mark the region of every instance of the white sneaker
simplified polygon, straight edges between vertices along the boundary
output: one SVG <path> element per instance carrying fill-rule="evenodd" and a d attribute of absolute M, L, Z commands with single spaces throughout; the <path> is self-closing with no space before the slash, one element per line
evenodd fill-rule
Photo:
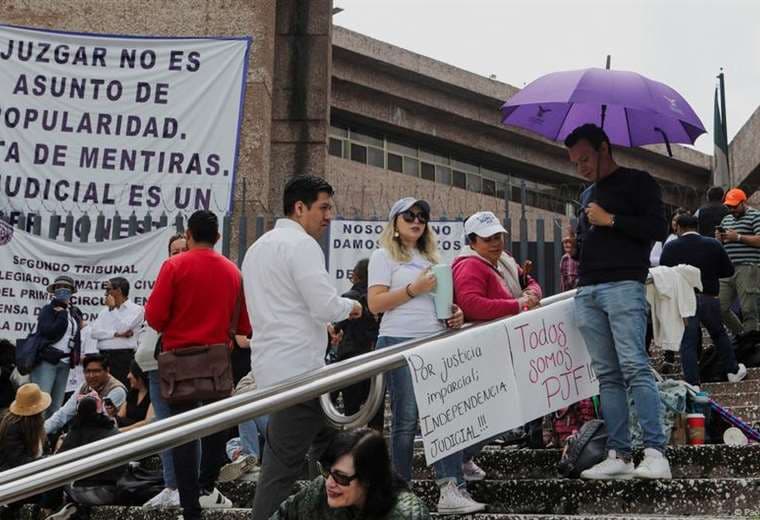
<path fill-rule="evenodd" d="M 201 495 L 199 498 L 200 507 L 209 509 L 222 508 L 232 508 L 232 501 L 221 494 L 217 488 L 210 492 L 210 493 Z"/>
<path fill-rule="evenodd" d="M 77 507 L 74 503 L 70 503 L 65 505 L 57 512 L 48 516 L 47 516 L 45 520 L 67 520 L 72 518 L 76 515 L 77 511 Z"/>
<path fill-rule="evenodd" d="M 463 494 L 453 481 L 448 481 L 445 485 L 440 488 L 440 496 L 437 508 L 438 513 L 461 514 L 472 513 L 481 511 L 485 509 L 485 505 L 475 501 L 467 494 Z"/>
<path fill-rule="evenodd" d="M 259 466 L 256 457 L 246 454 L 241 454 L 232 462 L 227 464 L 221 468 L 217 482 L 223 483 L 233 481 L 238 479 L 243 475 L 254 471 Z"/>
<path fill-rule="evenodd" d="M 618 458 L 615 450 L 609 450 L 608 454 L 608 458 L 592 467 L 581 472 L 581 478 L 585 479 L 600 480 L 624 480 L 633 478 L 634 474 L 634 464 L 631 462 L 626 462 L 622 459 Z"/>
<path fill-rule="evenodd" d="M 747 373 L 747 369 L 745 365 L 739 362 L 737 371 L 735 374 L 729 373 L 727 375 L 728 381 L 732 383 L 737 383 L 741 381 L 746 377 Z"/>
<path fill-rule="evenodd" d="M 643 451 L 645 456 L 643 460 L 635 470 L 635 477 L 643 479 L 671 479 L 672 477 L 668 459 L 657 449 L 647 448 Z"/>
<path fill-rule="evenodd" d="M 152 498 L 143 505 L 143 508 L 151 509 L 180 507 L 179 494 L 177 489 L 164 488 L 161 492 Z"/>
<path fill-rule="evenodd" d="M 483 480 L 486 476 L 486 472 L 475 463 L 474 460 L 469 460 L 471 461 L 464 462 L 462 466 L 464 481 L 478 481 Z"/>

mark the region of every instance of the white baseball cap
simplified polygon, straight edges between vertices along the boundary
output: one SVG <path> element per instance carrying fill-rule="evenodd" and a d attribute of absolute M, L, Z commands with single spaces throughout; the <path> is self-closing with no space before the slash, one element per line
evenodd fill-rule
<path fill-rule="evenodd" d="M 405 197 L 394 203 L 389 213 L 389 220 L 393 220 L 397 215 L 406 211 L 415 205 L 417 205 L 429 215 L 430 213 L 430 206 L 428 202 L 424 200 L 411 197 Z"/>
<path fill-rule="evenodd" d="M 499 233 L 507 233 L 497 217 L 491 211 L 482 211 L 474 214 L 467 219 L 464 225 L 465 235 L 469 235 L 473 233 L 482 238 L 486 238 Z"/>

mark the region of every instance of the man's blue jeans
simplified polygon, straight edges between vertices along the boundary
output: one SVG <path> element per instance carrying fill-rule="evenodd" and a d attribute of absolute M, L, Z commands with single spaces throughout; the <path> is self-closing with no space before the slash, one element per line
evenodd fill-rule
<path fill-rule="evenodd" d="M 168 404 L 161 396 L 160 387 L 160 379 L 158 370 L 147 371 L 149 384 L 149 391 L 155 415 L 155 420 L 165 419 L 171 416 L 171 411 Z M 172 489 L 177 489 L 173 458 L 171 449 L 160 452 L 165 487 Z"/>
<path fill-rule="evenodd" d="M 393 467 L 404 481 L 410 482 L 412 478 L 412 464 L 415 435 L 417 431 L 418 413 L 414 392 L 411 373 L 407 365 L 386 373 L 388 380 L 387 384 L 390 392 L 392 413 L 391 438 L 391 455 Z M 460 485 L 464 483 L 462 468 L 464 453 L 460 451 L 434 463 L 433 467 L 438 481 L 451 480 Z M 412 339 L 408 338 L 380 336 L 376 344 L 377 349 L 388 347 Z"/>
<path fill-rule="evenodd" d="M 239 436 L 228 440 L 226 444 L 226 450 L 227 456 L 232 462 L 234 453 L 239 450 L 240 454 L 254 455 L 260 462 L 262 453 L 259 438 L 259 432 L 265 435 L 267 427 L 269 416 L 265 415 L 243 422 L 238 425 Z"/>
<path fill-rule="evenodd" d="M 704 325 L 713 341 L 719 357 L 724 374 L 738 372 L 738 366 L 733 346 L 723 325 L 719 298 L 698 293 L 696 315 L 688 319 L 680 347 L 681 359 L 685 379 L 689 384 L 700 385 L 697 349 L 701 332 L 700 324 Z"/>
<path fill-rule="evenodd" d="M 579 287 L 575 299 L 575 320 L 586 343 L 600 386 L 601 411 L 608 430 L 608 449 L 615 450 L 619 456 L 627 458 L 632 454 L 629 424 L 629 413 L 627 391 L 631 392 L 642 427 L 644 446 L 664 452 L 666 440 L 661 421 L 661 402 L 653 373 L 650 368 L 645 346 L 647 305 L 644 284 L 634 281 L 622 281 Z"/>

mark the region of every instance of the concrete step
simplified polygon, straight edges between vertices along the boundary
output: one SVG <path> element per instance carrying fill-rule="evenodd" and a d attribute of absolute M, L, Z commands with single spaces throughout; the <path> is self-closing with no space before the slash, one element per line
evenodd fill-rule
<path fill-rule="evenodd" d="M 686 515 L 693 513 L 708 515 L 730 515 L 739 510 L 760 514 L 760 479 L 753 478 L 735 479 L 682 479 L 667 481 L 585 481 L 578 479 L 545 479 L 487 480 L 471 483 L 467 486 L 476 500 L 489 504 L 488 512 L 499 513 L 540 514 L 581 514 L 602 515 L 611 512 L 622 514 Z M 252 482 L 235 482 L 219 486 L 222 493 L 238 507 L 251 507 L 256 485 Z M 413 482 L 413 490 L 431 509 L 436 507 L 438 498 L 438 486 L 434 480 L 418 480 Z"/>
<path fill-rule="evenodd" d="M 432 512 L 432 519 L 449 520 L 672 520 L 684 518 L 691 520 L 751 520 L 753 512 L 749 510 L 745 516 L 743 511 L 735 511 L 741 515 L 715 516 L 658 515 L 642 514 L 576 515 L 492 513 L 461 515 L 444 515 Z M 179 510 L 166 509 L 160 510 L 148 510 L 138 507 L 103 506 L 90 508 L 86 511 L 82 511 L 82 518 L 89 520 L 176 520 L 179 516 Z M 203 513 L 204 520 L 251 520 L 251 509 L 239 508 L 207 510 Z M 38 520 L 39 514 L 37 506 L 26 505 L 10 519 L 17 520 Z"/>
<path fill-rule="evenodd" d="M 760 392 L 743 391 L 733 393 L 717 394 L 709 394 L 713 399 L 721 405 L 733 408 L 739 406 L 756 406 L 760 405 Z"/>
<path fill-rule="evenodd" d="M 671 520 L 684 517 L 668 515 L 539 515 L 525 514 L 493 513 L 462 515 L 443 515 L 436 513 L 432 513 L 432 518 L 451 520 Z M 177 518 L 178 512 L 166 510 L 149 512 L 139 508 L 110 507 L 92 508 L 88 520 L 173 520 Z M 211 520 L 251 520 L 251 514 L 249 509 L 228 509 L 215 511 L 209 510 L 204 512 L 204 519 Z M 711 516 L 689 516 L 689 520 L 711 520 L 722 519 L 741 520 L 747 517 L 737 516 L 727 516 L 723 517 Z"/>
<path fill-rule="evenodd" d="M 687 446 L 669 447 L 667 453 L 674 478 L 760 478 L 760 443 L 741 447 L 732 447 L 724 445 L 708 445 L 697 447 Z M 487 447 L 476 459 L 476 463 L 486 472 L 488 479 L 544 479 L 558 476 L 556 468 L 561 456 L 561 451 L 557 449 L 541 450 L 497 448 Z M 433 479 L 432 469 L 426 466 L 423 452 L 416 452 L 413 469 L 415 478 Z M 643 453 L 639 452 L 635 454 L 636 463 L 641 460 Z"/>
<path fill-rule="evenodd" d="M 726 382 L 716 383 L 705 383 L 700 387 L 712 396 L 723 396 L 738 393 L 760 393 L 760 380 L 744 380 L 738 383 L 730 383 Z"/>

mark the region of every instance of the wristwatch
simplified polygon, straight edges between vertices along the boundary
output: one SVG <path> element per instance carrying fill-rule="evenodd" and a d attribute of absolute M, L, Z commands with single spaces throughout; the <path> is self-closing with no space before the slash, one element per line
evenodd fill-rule
<path fill-rule="evenodd" d="M 616 215 L 615 217 L 614 213 L 612 216 L 611 214 L 611 222 L 610 227 L 613 228 L 614 228 L 615 224 Z"/>
<path fill-rule="evenodd" d="M 741 234 L 737 234 L 737 236 L 736 241 L 740 243 L 742 242 L 742 236 Z"/>

